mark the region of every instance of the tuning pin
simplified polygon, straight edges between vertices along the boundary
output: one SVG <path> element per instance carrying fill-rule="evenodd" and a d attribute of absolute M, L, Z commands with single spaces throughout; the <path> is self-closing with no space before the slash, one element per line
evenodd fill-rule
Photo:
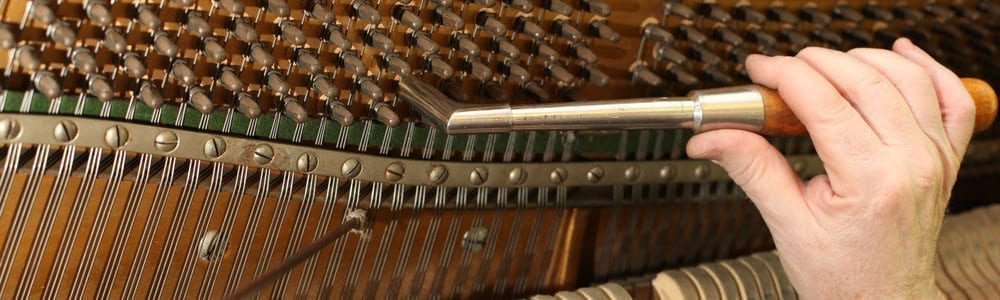
<path fill-rule="evenodd" d="M 212 35 L 212 28 L 201 13 L 196 11 L 189 11 L 185 17 L 186 19 L 186 29 L 192 34 L 196 36 L 203 38 Z"/>
<path fill-rule="evenodd" d="M 632 71 L 633 75 L 633 80 L 638 81 L 650 86 L 659 86 L 663 84 L 663 80 L 648 68 L 642 65 L 638 64 L 634 66 Z"/>
<path fill-rule="evenodd" d="M 582 33 L 578 30 L 572 25 L 565 20 L 561 19 L 558 19 L 551 22 L 551 32 L 557 35 L 574 43 L 580 41 L 583 37 Z"/>
<path fill-rule="evenodd" d="M 242 18 L 237 18 L 232 21 L 231 32 L 235 38 L 246 43 L 252 43 L 258 41 L 259 37 L 257 32 L 252 25 L 248 23 L 249 22 Z"/>
<path fill-rule="evenodd" d="M 262 6 L 264 6 L 267 12 L 268 12 L 282 18 L 286 18 L 290 16 L 290 8 L 287 2 L 283 0 L 262 0 Z"/>
<path fill-rule="evenodd" d="M 496 0 L 469 0 L 470 2 L 489 8 L 495 6 L 496 2 Z"/>
<path fill-rule="evenodd" d="M 520 56 L 520 51 L 515 45 L 505 38 L 503 37 L 493 36 L 490 41 L 490 48 L 492 52 L 496 53 L 508 58 L 513 59 L 518 59 Z"/>
<path fill-rule="evenodd" d="M 331 24 L 326 27 L 326 40 L 337 49 L 339 49 L 342 51 L 351 50 L 352 42 L 348 39 L 339 26 Z"/>
<path fill-rule="evenodd" d="M 184 86 L 188 87 L 196 83 L 196 75 L 190 67 L 187 62 L 181 59 L 177 59 L 172 65 L 171 70 L 171 75 Z"/>
<path fill-rule="evenodd" d="M 474 78 L 482 82 L 488 81 L 493 77 L 493 73 L 489 66 L 483 64 L 477 60 L 470 58 L 463 61 L 463 66 L 466 72 L 467 72 Z"/>
<path fill-rule="evenodd" d="M 543 87 L 537 83 L 533 81 L 528 81 L 521 86 L 522 90 L 530 96 L 540 101 L 546 101 L 550 99 L 549 93 L 545 91 Z"/>
<path fill-rule="evenodd" d="M 434 19 L 435 23 L 443 26 L 455 28 L 456 29 L 460 29 L 464 28 L 464 22 L 461 17 L 446 6 L 439 6 L 434 9 Z"/>
<path fill-rule="evenodd" d="M 924 18 L 924 14 L 920 11 L 912 8 L 904 3 L 900 3 L 895 5 L 892 9 L 896 16 L 902 19 L 907 20 L 920 20 Z"/>
<path fill-rule="evenodd" d="M 5 49 L 12 49 L 16 46 L 17 42 L 17 37 L 12 28 L 5 23 L 0 23 L 0 48 Z"/>
<path fill-rule="evenodd" d="M 780 23 L 787 24 L 793 24 L 798 23 L 799 19 L 797 17 L 782 6 L 772 6 L 767 9 L 767 15 L 770 19 Z"/>
<path fill-rule="evenodd" d="M 730 21 L 732 17 L 727 11 L 721 8 L 715 3 L 706 3 L 701 5 L 699 9 L 702 15 L 708 18 L 713 19 L 717 21 L 725 23 Z"/>
<path fill-rule="evenodd" d="M 554 12 L 561 15 L 566 16 L 570 16 L 573 10 L 573 8 L 565 2 L 558 0 L 541 0 L 541 6 L 546 9 Z"/>
<path fill-rule="evenodd" d="M 987 40 L 992 31 L 989 29 L 975 22 L 962 21 L 958 23 L 959 28 L 963 31 L 977 38 Z"/>
<path fill-rule="evenodd" d="M 518 32 L 524 34 L 533 39 L 538 39 L 543 38 L 546 34 L 543 28 L 539 25 L 530 19 L 526 16 L 517 16 L 514 21 L 514 29 Z"/>
<path fill-rule="evenodd" d="M 951 10 L 929 2 L 925 9 L 925 10 L 934 15 L 941 18 L 948 19 L 953 17 L 956 15 L 965 18 L 976 20 L 980 19 L 980 15 L 979 11 L 972 7 L 960 4 L 954 4 L 950 6 Z"/>
<path fill-rule="evenodd" d="M 694 58 L 708 65 L 715 66 L 722 62 L 722 59 L 711 51 L 711 50 L 699 44 L 697 45 L 693 45 L 690 49 L 690 55 Z"/>
<path fill-rule="evenodd" d="M 72 64 L 80 73 L 85 74 L 89 74 L 93 73 L 97 71 L 97 62 L 93 52 L 88 49 L 84 48 L 75 48 L 72 52 L 70 57 Z"/>
<path fill-rule="evenodd" d="M 424 61 L 425 68 L 432 73 L 443 79 L 450 78 L 454 73 L 453 68 L 444 59 L 439 56 L 435 54 L 430 54 L 425 56 Z"/>
<path fill-rule="evenodd" d="M 321 23 L 326 24 L 332 23 L 336 20 L 334 12 L 328 7 L 318 0 L 309 0 L 306 5 L 307 11 L 309 16 L 316 19 Z"/>
<path fill-rule="evenodd" d="M 439 51 L 440 47 L 436 42 L 432 40 L 428 33 L 421 31 L 414 31 L 407 35 L 409 45 L 420 49 L 428 53 L 436 53 Z"/>
<path fill-rule="evenodd" d="M 162 31 L 158 31 L 153 34 L 153 44 L 155 49 L 162 54 L 171 58 L 175 57 L 181 51 L 175 42 L 171 39 L 169 34 Z"/>
<path fill-rule="evenodd" d="M 668 79 L 670 79 L 672 83 L 676 83 L 682 86 L 687 87 L 691 87 L 697 85 L 699 81 L 697 77 L 687 71 L 679 65 L 674 65 L 669 67 L 667 71 Z"/>
<path fill-rule="evenodd" d="M 375 81 L 375 80 L 369 77 L 365 76 L 358 77 L 356 85 L 358 90 L 361 95 L 373 101 L 380 102 L 384 100 L 384 94 L 382 90 Z"/>
<path fill-rule="evenodd" d="M 342 126 L 350 126 L 354 121 L 354 117 L 350 110 L 342 103 L 334 99 L 328 99 L 326 102 L 326 109 L 328 116 L 328 118 L 336 122 Z"/>
<path fill-rule="evenodd" d="M 585 10 L 591 13 L 599 16 L 606 17 L 610 16 L 611 8 L 609 4 L 600 0 L 581 0 L 579 4 L 581 9 Z"/>
<path fill-rule="evenodd" d="M 668 45 L 670 44 L 661 44 L 656 50 L 655 54 L 657 59 L 661 60 L 665 60 L 672 63 L 679 64 L 683 64 L 687 61 L 687 57 L 673 48 Z"/>
<path fill-rule="evenodd" d="M 375 113 L 377 120 L 384 124 L 388 127 L 397 127 L 401 122 L 400 117 L 392 110 L 391 106 L 384 102 L 377 102 L 372 105 L 372 108 Z"/>
<path fill-rule="evenodd" d="M 47 27 L 47 35 L 56 43 L 67 47 L 71 47 L 75 43 L 77 36 L 77 29 L 74 28 L 68 23 L 65 21 L 59 20 L 54 22 Z"/>
<path fill-rule="evenodd" d="M 336 99 L 340 92 L 339 90 L 326 75 L 319 74 L 315 75 L 312 81 L 311 88 L 320 96 L 324 97 L 327 99 Z"/>
<path fill-rule="evenodd" d="M 730 60 L 735 62 L 739 64 L 741 64 L 745 62 L 746 58 L 750 54 L 744 48 L 737 47 L 733 49 L 729 52 L 729 56 Z"/>
<path fill-rule="evenodd" d="M 862 22 L 864 20 L 864 16 L 859 12 L 855 10 L 847 4 L 839 4 L 834 7 L 833 12 L 835 17 L 851 22 L 858 23 Z"/>
<path fill-rule="evenodd" d="M 525 69 L 513 61 L 505 61 L 501 66 L 501 73 L 506 76 L 510 80 L 520 83 L 524 83 L 529 81 L 531 77 L 530 73 Z"/>
<path fill-rule="evenodd" d="M 363 32 L 363 38 L 364 42 L 369 46 L 376 49 L 382 53 L 390 53 L 394 52 L 394 45 L 393 40 L 379 30 L 375 28 L 371 28 Z"/>
<path fill-rule="evenodd" d="M 372 6 L 365 0 L 355 0 L 351 2 L 351 10 L 352 16 L 357 18 L 366 23 L 371 24 L 377 24 L 381 21 L 381 16 L 376 8 Z"/>
<path fill-rule="evenodd" d="M 496 14 L 486 11 L 480 11 L 476 17 L 476 24 L 480 26 L 489 32 L 496 36 L 502 36 L 506 33 L 507 27 L 498 19 Z"/>
<path fill-rule="evenodd" d="M 509 98 L 507 96 L 504 92 L 502 87 L 496 82 L 492 81 L 486 81 L 480 88 L 480 93 L 485 96 L 495 101 L 503 103 L 509 102 Z"/>
<path fill-rule="evenodd" d="M 827 25 L 832 22 L 832 17 L 814 6 L 807 6 L 800 9 L 800 15 L 808 22 L 819 25 Z"/>
<path fill-rule="evenodd" d="M 954 39 L 959 39 L 963 35 L 961 30 L 957 27 L 953 25 L 949 24 L 940 23 L 936 23 L 931 27 L 933 31 L 940 34 L 946 37 Z"/>
<path fill-rule="evenodd" d="M 842 37 L 835 32 L 826 28 L 822 27 L 818 27 L 813 30 L 813 36 L 817 38 L 823 42 L 829 45 L 834 47 L 842 45 L 843 41 Z"/>
<path fill-rule="evenodd" d="M 845 28 L 843 32 L 847 37 L 854 41 L 858 44 L 867 45 L 874 43 L 874 38 L 871 34 L 864 30 L 856 28 Z"/>
<path fill-rule="evenodd" d="M 307 109 L 303 106 L 302 102 L 290 96 L 286 96 L 282 99 L 283 105 L 283 113 L 297 123 L 303 123 L 309 120 Z"/>
<path fill-rule="evenodd" d="M 474 57 L 478 57 L 480 53 L 480 49 L 478 45 L 473 41 L 465 34 L 460 32 L 456 32 L 452 34 L 450 43 L 452 49 L 457 50 L 469 56 Z"/>
<path fill-rule="evenodd" d="M 90 75 L 88 81 L 88 93 L 95 97 L 99 100 L 104 102 L 112 100 L 114 95 L 112 86 L 108 79 L 103 76 L 99 75 Z"/>
<path fill-rule="evenodd" d="M 606 21 L 600 20 L 595 20 L 590 23 L 588 28 L 591 35 L 607 40 L 614 43 L 620 41 L 620 34 L 609 26 Z"/>
<path fill-rule="evenodd" d="M 677 31 L 679 38 L 686 40 L 698 45 L 701 45 L 707 42 L 708 40 L 707 36 L 706 36 L 695 28 L 695 27 L 687 25 L 679 25 Z"/>
<path fill-rule="evenodd" d="M 265 67 L 270 66 L 274 63 L 275 59 L 262 43 L 258 42 L 254 42 L 250 44 L 249 52 L 250 60 L 260 65 Z"/>
<path fill-rule="evenodd" d="M 663 11 L 665 15 L 677 16 L 684 19 L 693 19 L 696 15 L 695 11 L 680 1 L 673 0 L 663 2 Z"/>
<path fill-rule="evenodd" d="M 41 70 L 34 73 L 32 77 L 32 82 L 35 87 L 35 89 L 50 99 L 57 99 L 62 93 L 62 88 L 60 84 L 60 81 L 53 73 L 46 70 Z"/>
<path fill-rule="evenodd" d="M 609 85 L 610 81 L 610 77 L 606 74 L 595 67 L 597 66 L 588 65 L 581 68 L 581 75 L 587 79 L 590 82 L 597 86 L 601 87 L 605 87 Z"/>
<path fill-rule="evenodd" d="M 579 59 L 587 64 L 593 64 L 597 62 L 598 58 L 596 54 L 584 44 L 575 44 L 570 46 L 568 50 L 569 54 Z"/>
<path fill-rule="evenodd" d="M 202 52 L 205 56 L 210 58 L 216 61 L 223 61 L 229 55 L 222 43 L 217 39 L 213 37 L 207 37 L 202 40 Z"/>
<path fill-rule="evenodd" d="M 536 56 L 540 59 L 546 62 L 554 62 L 560 60 L 560 54 L 554 49 L 543 41 L 539 40 L 534 40 L 531 45 L 532 54 Z"/>
<path fill-rule="evenodd" d="M 529 13 L 534 9 L 532 2 L 529 0 L 502 0 L 505 4 L 509 6 L 519 10 L 524 13 Z"/>
<path fill-rule="evenodd" d="M 238 111 L 242 113 L 246 116 L 251 119 L 255 119 L 261 115 L 262 111 L 255 99 L 249 94 L 244 92 L 240 92 L 236 98 L 236 107 Z"/>
<path fill-rule="evenodd" d="M 747 31 L 749 40 L 752 42 L 757 44 L 764 48 L 768 49 L 773 48 L 777 45 L 777 38 L 776 38 L 765 31 L 758 28 L 754 28 Z"/>
<path fill-rule="evenodd" d="M 779 31 L 780 35 L 791 47 L 794 53 L 800 49 L 804 48 L 810 41 L 808 37 L 802 34 L 797 31 L 790 28 L 784 28 Z"/>
<path fill-rule="evenodd" d="M 55 12 L 46 0 L 41 0 L 39 1 L 34 1 L 31 9 L 32 17 L 35 20 L 47 25 L 52 23 L 56 21 L 58 17 Z"/>
<path fill-rule="evenodd" d="M 164 101 L 162 96 L 159 90 L 151 83 L 147 81 L 143 81 L 141 84 L 136 96 L 147 106 L 154 109 L 159 109 L 163 105 Z"/>
<path fill-rule="evenodd" d="M 23 68 L 32 71 L 36 70 L 40 67 L 42 63 L 39 52 L 35 47 L 28 45 L 23 45 L 18 48 L 15 52 L 15 56 L 19 65 Z"/>
<path fill-rule="evenodd" d="M 341 51 L 339 55 L 341 67 L 347 70 L 356 75 L 363 75 L 367 74 L 367 67 L 363 61 L 359 58 L 351 51 Z"/>
<path fill-rule="evenodd" d="M 242 15 L 245 9 L 245 6 L 241 0 L 213 0 L 213 4 L 220 7 L 224 10 L 228 11 L 232 15 Z"/>
<path fill-rule="evenodd" d="M 154 31 L 159 31 L 162 27 L 163 24 L 159 17 L 157 12 L 149 5 L 141 4 L 136 7 L 136 21 L 141 25 L 150 29 Z"/>
<path fill-rule="evenodd" d="M 720 85 L 731 85 L 735 83 L 735 79 L 730 76 L 724 72 L 712 67 L 713 68 L 708 68 L 704 70 L 704 74 L 707 78 L 713 82 L 717 83 Z"/>
<path fill-rule="evenodd" d="M 224 66 L 220 68 L 219 74 L 217 80 L 220 84 L 228 90 L 235 92 L 241 91 L 245 84 L 240 80 L 239 76 L 236 72 L 236 70 L 229 66 Z"/>
<path fill-rule="evenodd" d="M 194 86 L 189 89 L 188 94 L 188 99 L 187 104 L 203 114 L 210 114 L 214 109 L 214 105 L 207 91 L 202 88 L 197 86 Z"/>
<path fill-rule="evenodd" d="M 749 4 L 743 5 L 737 5 L 735 8 L 735 15 L 736 19 L 740 20 L 747 23 L 756 24 L 761 24 L 765 22 L 767 18 L 764 14 L 756 10 Z"/>
<path fill-rule="evenodd" d="M 289 84 L 281 74 L 281 73 L 275 70 L 270 70 L 266 72 L 264 77 L 264 81 L 267 87 L 273 90 L 278 94 L 287 94 L 291 89 Z"/>
<path fill-rule="evenodd" d="M 419 15 L 413 12 L 412 7 L 406 5 L 398 4 L 393 7 L 393 18 L 398 22 L 411 29 L 415 31 L 420 31 L 423 27 L 423 23 Z"/>
<path fill-rule="evenodd" d="M 123 34 L 115 27 L 107 27 L 104 32 L 103 44 L 107 48 L 112 52 L 119 54 L 125 52 L 127 48 L 128 42 Z"/>
<path fill-rule="evenodd" d="M 310 50 L 304 49 L 296 49 L 295 52 L 295 62 L 297 66 L 305 71 L 309 74 L 315 74 L 321 72 L 323 68 L 323 66 L 319 60 Z"/>
<path fill-rule="evenodd" d="M 717 39 L 727 44 L 739 47 L 744 41 L 742 37 L 737 33 L 727 27 L 716 27 L 713 32 L 713 36 Z"/>
<path fill-rule="evenodd" d="M 392 73 L 400 75 L 409 75 L 412 71 L 408 63 L 397 54 L 393 53 L 385 54 L 380 61 L 384 69 Z"/>
<path fill-rule="evenodd" d="M 279 29 L 281 33 L 281 38 L 290 42 L 295 46 L 303 46 L 306 42 L 306 37 L 303 31 L 296 25 L 292 21 L 287 20 L 279 22 Z"/>
<path fill-rule="evenodd" d="M 661 43 L 668 44 L 672 42 L 674 38 L 672 34 L 663 28 L 656 24 L 649 24 L 644 27 L 643 32 L 644 38 L 649 40 L 652 42 L 657 42 Z"/>
<path fill-rule="evenodd" d="M 181 6 L 189 6 L 193 4 L 195 0 L 171 0 L 171 2 L 177 4 Z"/>
<path fill-rule="evenodd" d="M 99 25 L 104 26 L 110 25 L 114 18 L 111 12 L 110 4 L 105 0 L 88 0 L 84 7 L 87 17 L 92 21 Z"/>
<path fill-rule="evenodd" d="M 122 55 L 122 67 L 126 73 L 135 78 L 140 78 L 146 75 L 147 69 L 143 61 L 137 53 L 132 52 L 128 52 Z"/>
<path fill-rule="evenodd" d="M 881 7 L 875 3 L 869 3 L 863 7 L 863 11 L 864 15 L 868 16 L 868 17 L 888 22 L 894 19 L 892 12 Z"/>

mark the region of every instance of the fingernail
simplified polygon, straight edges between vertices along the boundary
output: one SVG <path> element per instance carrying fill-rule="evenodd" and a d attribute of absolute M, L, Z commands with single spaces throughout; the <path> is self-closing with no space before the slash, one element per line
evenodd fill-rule
<path fill-rule="evenodd" d="M 764 58 L 766 56 L 759 54 L 751 54 L 746 57 L 745 62 L 747 64 L 751 63 L 753 61 L 759 60 Z"/>

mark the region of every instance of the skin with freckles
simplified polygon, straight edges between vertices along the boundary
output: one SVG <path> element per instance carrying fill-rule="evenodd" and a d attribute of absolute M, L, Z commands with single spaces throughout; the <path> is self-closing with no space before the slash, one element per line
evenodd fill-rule
<path fill-rule="evenodd" d="M 806 127 L 827 173 L 804 182 L 798 177 L 781 154 L 760 135 L 741 130 L 718 130 L 696 134 L 687 145 L 688 156 L 715 161 L 745 190 L 760 211 L 772 234 L 783 266 L 798 292 L 807 299 L 876 298 L 942 298 L 935 285 L 933 268 L 938 234 L 960 163 L 972 134 L 975 105 L 958 77 L 908 40 L 900 39 L 889 49 L 856 49 L 845 52 L 819 48 L 806 48 L 793 57 L 749 56 L 745 64 L 754 83 L 775 88 Z"/>

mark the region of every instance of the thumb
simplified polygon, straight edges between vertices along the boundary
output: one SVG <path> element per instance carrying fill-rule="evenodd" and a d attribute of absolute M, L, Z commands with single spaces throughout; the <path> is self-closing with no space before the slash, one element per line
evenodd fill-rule
<path fill-rule="evenodd" d="M 805 215 L 806 209 L 802 194 L 804 183 L 792 169 L 781 153 L 770 144 L 761 135 L 741 130 L 715 130 L 697 134 L 690 139 L 687 145 L 688 157 L 711 160 L 725 169 L 729 175 L 746 193 L 755 204 L 766 219 L 776 220 L 784 217 Z"/>

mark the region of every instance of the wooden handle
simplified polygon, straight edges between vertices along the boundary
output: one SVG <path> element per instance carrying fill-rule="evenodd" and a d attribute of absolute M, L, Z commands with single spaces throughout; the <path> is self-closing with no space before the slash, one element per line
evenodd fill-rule
<path fill-rule="evenodd" d="M 780 96 L 776 90 L 759 86 L 764 102 L 764 122 L 760 133 L 769 136 L 803 136 L 808 134 L 806 129 Z M 962 82 L 971 95 L 976 107 L 974 131 L 979 132 L 986 130 L 991 126 L 997 114 L 998 102 L 996 93 L 987 83 L 979 79 L 971 78 L 961 78 Z"/>

